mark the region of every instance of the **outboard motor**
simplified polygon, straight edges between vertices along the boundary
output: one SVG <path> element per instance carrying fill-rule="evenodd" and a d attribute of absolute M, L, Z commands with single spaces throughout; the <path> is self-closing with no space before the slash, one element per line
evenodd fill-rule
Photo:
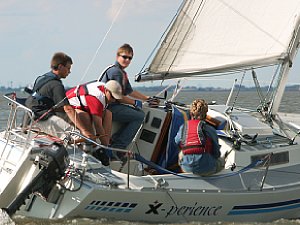
<path fill-rule="evenodd" d="M 69 163 L 68 153 L 64 146 L 59 144 L 55 143 L 54 144 L 37 149 L 37 150 L 41 151 L 34 163 L 38 166 L 39 170 L 38 174 L 34 178 L 10 204 L 7 208 L 3 209 L 11 216 L 25 203 L 26 198 L 28 198 L 31 193 L 35 192 L 39 192 L 43 197 L 47 198 L 51 190 L 58 180 L 60 180 L 64 175 L 64 173 Z"/>

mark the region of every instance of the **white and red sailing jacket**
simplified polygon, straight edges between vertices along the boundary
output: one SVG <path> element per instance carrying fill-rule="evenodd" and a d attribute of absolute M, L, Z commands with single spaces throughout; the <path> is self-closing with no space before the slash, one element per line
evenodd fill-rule
<path fill-rule="evenodd" d="M 102 117 L 103 110 L 104 110 L 106 106 L 105 89 L 105 83 L 100 82 L 96 81 L 94 81 L 74 87 L 67 91 L 66 94 L 70 104 L 73 108 L 80 109 L 89 113 L 93 115 L 97 115 Z"/>

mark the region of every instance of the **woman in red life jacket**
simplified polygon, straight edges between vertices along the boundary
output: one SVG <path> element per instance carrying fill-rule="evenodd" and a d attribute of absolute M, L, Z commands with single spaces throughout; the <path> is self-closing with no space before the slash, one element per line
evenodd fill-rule
<path fill-rule="evenodd" d="M 218 137 L 215 128 L 214 128 L 205 122 L 206 115 L 208 111 L 208 106 L 206 102 L 202 99 L 197 99 L 192 102 L 190 110 L 191 119 L 183 124 L 180 128 L 175 138 L 175 142 L 179 145 L 180 150 L 179 157 L 179 164 L 183 172 L 191 172 L 203 176 L 207 176 L 219 172 L 224 166 L 224 160 L 220 158 L 220 147 L 218 143 Z"/>

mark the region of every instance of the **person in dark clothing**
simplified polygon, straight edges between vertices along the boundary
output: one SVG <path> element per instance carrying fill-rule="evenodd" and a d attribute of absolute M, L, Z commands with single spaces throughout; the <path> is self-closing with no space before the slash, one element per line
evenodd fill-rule
<path fill-rule="evenodd" d="M 220 156 L 220 147 L 218 141 L 218 137 L 215 128 L 205 122 L 206 115 L 208 111 L 208 106 L 206 102 L 202 99 L 197 99 L 192 102 L 190 110 L 191 119 L 181 126 L 175 138 L 175 143 L 179 145 L 180 150 L 179 157 L 179 164 L 183 172 L 191 172 L 203 176 L 207 176 L 219 172 L 224 166 L 224 160 Z"/>
<path fill-rule="evenodd" d="M 58 137 L 63 138 L 65 131 L 70 131 L 74 128 L 67 122 L 61 118 L 62 114 L 60 114 L 61 112 L 65 113 L 70 121 L 78 127 L 82 134 L 88 137 L 92 138 L 93 136 L 89 131 L 85 129 L 84 125 L 80 119 L 76 117 L 76 113 L 74 109 L 70 106 L 68 99 L 66 97 L 65 90 L 63 85 L 61 79 L 65 79 L 71 72 L 71 67 L 73 63 L 71 57 L 62 52 L 58 52 L 53 55 L 51 62 L 51 71 L 43 75 L 38 77 L 35 81 L 33 89 L 33 93 L 26 101 L 26 106 L 30 108 L 34 112 L 36 121 L 38 122 L 34 125 L 42 131 L 48 134 Z"/>
<path fill-rule="evenodd" d="M 143 94 L 133 89 L 129 81 L 127 74 L 125 70 L 130 64 L 133 57 L 133 51 L 132 47 L 128 44 L 123 44 L 117 51 L 116 60 L 115 64 L 106 69 L 99 80 L 99 81 L 103 82 L 107 82 L 110 80 L 116 80 L 122 86 L 123 98 L 114 103 L 110 104 L 108 108 L 112 113 L 112 121 L 118 121 L 122 125 L 120 129 L 112 136 L 112 141 L 111 146 L 115 148 L 119 148 L 124 149 L 131 143 L 135 135 L 139 129 L 144 119 L 144 113 L 142 110 L 142 101 L 149 101 L 150 97 Z"/>

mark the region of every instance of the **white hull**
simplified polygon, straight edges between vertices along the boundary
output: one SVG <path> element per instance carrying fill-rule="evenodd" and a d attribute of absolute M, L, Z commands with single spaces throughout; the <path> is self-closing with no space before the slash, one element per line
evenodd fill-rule
<path fill-rule="evenodd" d="M 227 155 L 225 169 L 214 177 L 201 177 L 186 173 L 180 174 L 152 175 L 141 169 L 141 164 L 134 159 L 130 160 L 129 176 L 127 164 L 120 169 L 120 161 L 111 162 L 111 168 L 103 167 L 99 161 L 92 157 L 82 153 L 80 149 L 75 148 L 75 156 L 72 145 L 68 150 L 71 168 L 67 169 L 65 177 L 60 181 L 60 185 L 54 185 L 50 193 L 46 199 L 36 192 L 30 194 L 28 199 L 24 202 L 16 213 L 24 216 L 49 219 L 82 217 L 89 218 L 105 218 L 121 220 L 169 223 L 195 221 L 211 222 L 216 221 L 249 221 L 261 222 L 272 221 L 282 218 L 288 219 L 299 217 L 300 197 L 300 155 L 299 140 L 297 136 L 292 144 L 288 138 L 273 134 L 271 129 L 257 117 L 248 112 L 232 112 L 233 117 L 240 123 L 235 125 L 240 128 L 243 132 L 251 135 L 260 131 L 255 146 L 242 143 L 239 150 L 232 148 L 232 142 L 226 137 L 220 136 L 220 140 L 222 155 Z M 52 142 L 49 138 L 29 132 L 25 133 L 19 128 L 12 128 L 9 137 L 5 131 L 0 134 L 0 181 L 0 208 L 7 208 L 38 173 L 39 169 L 37 165 L 33 164 L 31 158 L 36 158 L 40 147 Z M 162 109 L 155 109 L 147 108 L 145 113 L 150 113 L 149 117 L 143 128 L 156 134 L 160 133 L 167 113 Z M 139 150 L 139 154 L 149 161 L 159 140 L 159 135 L 155 136 L 152 143 L 146 140 L 140 135 L 132 152 Z M 274 153 L 269 166 L 253 167 L 246 168 L 258 158 L 262 158 L 270 153 Z M 224 106 L 211 106 L 210 114 L 214 116 L 221 112 Z M 150 128 L 154 118 L 160 118 L 161 122 L 159 127 Z M 285 115 L 287 119 L 299 120 L 294 115 L 290 118 Z M 75 170 L 84 173 L 81 178 Z M 26 141 L 27 136 L 30 141 Z M 51 184 L 41 184 L 46 186 Z"/>
<path fill-rule="evenodd" d="M 263 173 L 255 171 L 218 179 L 202 178 L 189 174 L 185 174 L 194 178 L 184 178 L 171 175 L 162 175 L 137 177 L 130 174 L 129 181 L 129 190 L 127 184 L 127 175 L 104 168 L 94 165 L 93 174 L 86 174 L 87 178 L 79 191 L 73 192 L 67 191 L 59 196 L 53 203 L 47 201 L 36 195 L 31 195 L 31 199 L 26 201 L 25 205 L 17 213 L 27 217 L 48 218 L 52 219 L 81 217 L 88 218 L 107 218 L 121 220 L 156 222 L 174 222 L 203 221 L 207 222 L 218 221 L 249 221 L 261 222 L 272 221 L 282 218 L 288 219 L 299 217 L 300 197 L 300 175 L 294 175 L 300 170 L 300 165 L 291 166 L 291 168 L 278 168 L 281 172 L 269 170 L 266 182 L 262 191 L 260 191 L 260 183 Z M 72 186 L 75 190 L 80 184 L 80 180 L 72 180 Z M 158 185 L 154 180 L 158 181 L 162 178 L 167 185 Z M 229 171 L 223 171 L 224 174 L 233 172 Z"/>
<path fill-rule="evenodd" d="M 12 108 L 6 131 L 0 133 L 0 207 L 5 209 L 10 215 L 19 214 L 29 217 L 45 218 L 49 219 L 82 217 L 91 218 L 105 218 L 156 223 L 197 221 L 210 222 L 223 221 L 240 222 L 263 222 L 281 219 L 299 218 L 300 196 L 300 115 L 292 114 L 277 114 L 290 69 L 299 46 L 300 34 L 300 9 L 299 0 L 291 0 L 287 3 L 280 0 L 243 0 L 211 1 L 194 0 L 184 1 L 159 48 L 148 69 L 137 76 L 135 80 L 161 80 L 186 77 L 218 75 L 243 74 L 235 99 L 231 99 L 236 82 L 236 78 L 226 105 L 209 105 L 207 124 L 211 123 L 217 130 L 221 147 L 221 155 L 226 163 L 224 169 L 214 176 L 204 177 L 181 173 L 178 163 L 178 146 L 171 146 L 175 135 L 186 116 L 173 101 L 177 93 L 181 89 L 179 80 L 171 100 L 157 108 L 145 108 L 145 122 L 136 135 L 127 152 L 134 158 L 124 163 L 117 161 L 111 162 L 111 168 L 102 167 L 101 162 L 83 152 L 78 146 L 67 141 L 63 144 L 53 143 L 53 138 L 42 136 L 32 129 L 32 122 L 24 127 L 18 126 L 16 111 L 23 110 L 32 117 L 32 112 L 6 95 Z M 259 102 L 254 110 L 236 108 L 236 101 L 245 76 L 251 73 L 259 98 Z M 256 75 L 260 70 L 270 82 L 267 93 L 263 93 Z M 165 168 L 165 175 L 157 175 L 160 169 L 158 164 Z M 272 66 L 273 72 L 263 70 L 268 66 Z M 176 123 L 181 115 L 181 124 Z M 90 143 L 99 144 L 87 139 Z"/>
<path fill-rule="evenodd" d="M 255 192 L 247 192 L 230 193 L 202 191 L 201 190 L 190 192 L 186 190 L 117 190 L 99 190 L 89 187 L 84 188 L 79 193 L 75 194 L 69 193 L 65 194 L 61 207 L 56 211 L 54 205 L 38 199 L 29 212 L 23 211 L 19 212 L 24 216 L 35 217 L 37 212 L 39 212 L 39 217 L 48 218 L 71 218 L 75 217 L 94 218 L 107 218 L 119 220 L 154 222 L 172 222 L 203 221 L 207 222 L 226 221 L 250 221 L 261 222 L 272 221 L 283 218 L 289 219 L 299 217 L 299 186 L 287 190 L 265 191 L 261 193 Z M 52 210 L 57 212 L 52 216 Z M 83 199 L 77 197 L 83 195 Z"/>

